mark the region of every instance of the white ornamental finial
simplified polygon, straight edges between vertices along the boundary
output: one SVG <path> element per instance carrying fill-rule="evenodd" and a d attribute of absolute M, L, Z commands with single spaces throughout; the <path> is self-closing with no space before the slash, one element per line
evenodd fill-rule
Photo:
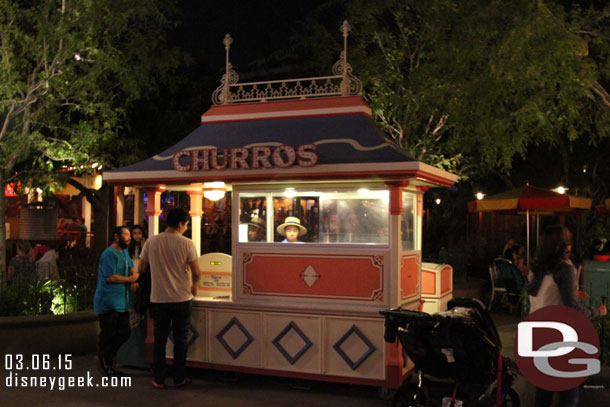
<path fill-rule="evenodd" d="M 359 93 L 361 89 L 361 83 L 352 73 L 352 69 L 347 60 L 347 42 L 348 34 L 351 29 L 351 27 L 346 19 L 340 27 L 340 31 L 343 35 L 344 43 L 344 48 L 338 61 L 333 66 L 332 71 L 334 75 L 341 76 L 341 83 L 340 87 L 341 95 L 344 96 L 354 95 Z"/>
<path fill-rule="evenodd" d="M 225 61 L 225 73 L 221 81 L 221 86 L 214 92 L 213 96 L 213 100 L 215 104 L 229 104 L 231 101 L 231 96 L 229 88 L 229 85 L 237 83 L 238 79 L 237 73 L 232 69 L 232 65 L 229 59 L 229 53 L 230 47 L 233 42 L 231 36 L 227 33 L 223 39 L 223 43 L 225 47 L 226 52 Z"/>
<path fill-rule="evenodd" d="M 347 42 L 348 34 L 351 29 L 351 27 L 348 22 L 347 20 L 344 20 L 343 24 L 341 25 L 340 30 L 343 35 L 344 41 L 343 59 L 344 67 L 346 63 L 347 65 Z M 345 76 L 345 72 L 344 70 L 344 74 Z"/>
<path fill-rule="evenodd" d="M 232 39 L 230 35 L 230 34 L 227 33 L 224 38 L 223 43 L 225 45 L 225 49 L 227 52 L 227 59 L 228 57 L 228 52 L 232 43 Z"/>
<path fill-rule="evenodd" d="M 348 32 L 350 31 L 351 27 L 348 22 L 347 20 L 344 20 L 343 24 L 341 25 L 340 30 L 345 38 L 348 36 Z"/>
<path fill-rule="evenodd" d="M 342 56 L 343 71 L 342 74 L 342 82 L 341 86 L 342 90 L 342 95 L 345 96 L 349 95 L 350 82 L 348 76 L 348 71 L 347 66 L 348 68 L 347 57 L 347 42 L 348 34 L 351 28 L 347 20 L 344 20 L 343 24 L 341 25 L 340 30 L 343 35 L 344 41 L 344 49 L 341 56 Z"/>
<path fill-rule="evenodd" d="M 224 38 L 223 43 L 225 46 L 226 53 L 225 64 L 226 70 L 225 68 L 225 73 L 228 79 L 229 70 L 231 69 L 231 65 L 229 61 L 229 55 L 230 45 L 232 44 L 232 40 L 231 36 L 227 33 Z"/>
<path fill-rule="evenodd" d="M 231 69 L 231 65 L 229 59 L 229 55 L 230 45 L 232 44 L 232 40 L 231 36 L 227 33 L 224 38 L 223 43 L 225 46 L 226 53 L 225 62 L 225 74 L 223 84 L 222 83 L 223 89 L 222 94 L 223 104 L 228 104 L 229 102 L 229 73 Z"/>

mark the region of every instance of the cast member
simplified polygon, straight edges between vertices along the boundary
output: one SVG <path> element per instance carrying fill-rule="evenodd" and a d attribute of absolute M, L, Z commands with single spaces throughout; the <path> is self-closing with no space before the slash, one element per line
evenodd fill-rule
<path fill-rule="evenodd" d="M 266 225 L 264 220 L 256 216 L 251 218 L 250 222 L 247 223 L 248 227 L 248 242 L 266 242 Z"/>
<path fill-rule="evenodd" d="M 300 241 L 299 242 L 298 237 L 303 236 L 307 234 L 307 229 L 301 225 L 300 219 L 296 217 L 288 216 L 282 224 L 278 226 L 276 230 L 281 235 L 286 237 L 282 242 L 299 243 L 304 243 Z"/>

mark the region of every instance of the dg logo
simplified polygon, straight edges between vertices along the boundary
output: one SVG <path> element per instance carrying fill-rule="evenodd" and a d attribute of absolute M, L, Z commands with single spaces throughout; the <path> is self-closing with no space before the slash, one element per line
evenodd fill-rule
<path fill-rule="evenodd" d="M 519 323 L 514 343 L 514 352 L 517 365 L 524 377 L 537 387 L 552 391 L 560 391 L 570 389 L 578 386 L 590 376 L 600 372 L 599 351 L 599 338 L 591 322 L 580 312 L 572 308 L 561 306 L 550 306 L 538 310 L 528 316 L 524 322 Z"/>

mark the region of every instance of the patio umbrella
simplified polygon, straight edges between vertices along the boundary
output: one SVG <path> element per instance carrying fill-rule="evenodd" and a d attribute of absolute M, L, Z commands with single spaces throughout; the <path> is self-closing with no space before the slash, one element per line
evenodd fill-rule
<path fill-rule="evenodd" d="M 5 197 L 17 197 L 17 195 L 15 191 L 15 183 L 10 183 L 5 185 L 5 189 L 4 191 Z"/>
<path fill-rule="evenodd" d="M 470 201 L 468 205 L 470 212 L 494 212 L 510 214 L 519 213 L 524 213 L 527 218 L 526 222 L 527 238 L 527 264 L 529 267 L 530 239 L 530 222 L 529 218 L 530 214 L 541 215 L 571 215 L 583 210 L 588 210 L 591 206 L 591 199 L 564 194 L 560 194 L 554 191 L 546 189 L 534 187 L 527 184 L 526 186 L 514 189 L 498 194 L 486 197 L 481 200 Z"/>

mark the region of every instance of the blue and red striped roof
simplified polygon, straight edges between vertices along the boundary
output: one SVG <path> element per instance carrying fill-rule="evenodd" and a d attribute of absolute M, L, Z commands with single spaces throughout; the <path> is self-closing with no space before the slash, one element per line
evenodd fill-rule
<path fill-rule="evenodd" d="M 213 106 L 202 115 L 200 126 L 182 140 L 166 150 L 146 160 L 118 169 L 105 172 L 104 179 L 112 183 L 123 184 L 131 183 L 148 184 L 158 183 L 177 184 L 213 181 L 237 182 L 250 181 L 325 179 L 357 179 L 366 178 L 395 179 L 417 179 L 423 185 L 452 185 L 458 177 L 447 172 L 425 164 L 396 149 L 371 119 L 371 109 L 360 96 L 340 97 Z M 307 146 L 317 154 L 315 165 L 300 166 L 292 159 L 296 164 L 283 167 L 273 165 L 269 168 L 252 164 L 253 149 L 273 151 L 280 146 L 290 146 L 281 149 L 283 154 L 292 147 L 296 151 L 299 146 Z M 222 157 L 225 152 L 250 155 L 232 168 L 216 169 L 199 169 L 192 166 L 192 155 L 202 156 L 205 150 L 218 152 L 218 163 L 230 157 Z"/>

